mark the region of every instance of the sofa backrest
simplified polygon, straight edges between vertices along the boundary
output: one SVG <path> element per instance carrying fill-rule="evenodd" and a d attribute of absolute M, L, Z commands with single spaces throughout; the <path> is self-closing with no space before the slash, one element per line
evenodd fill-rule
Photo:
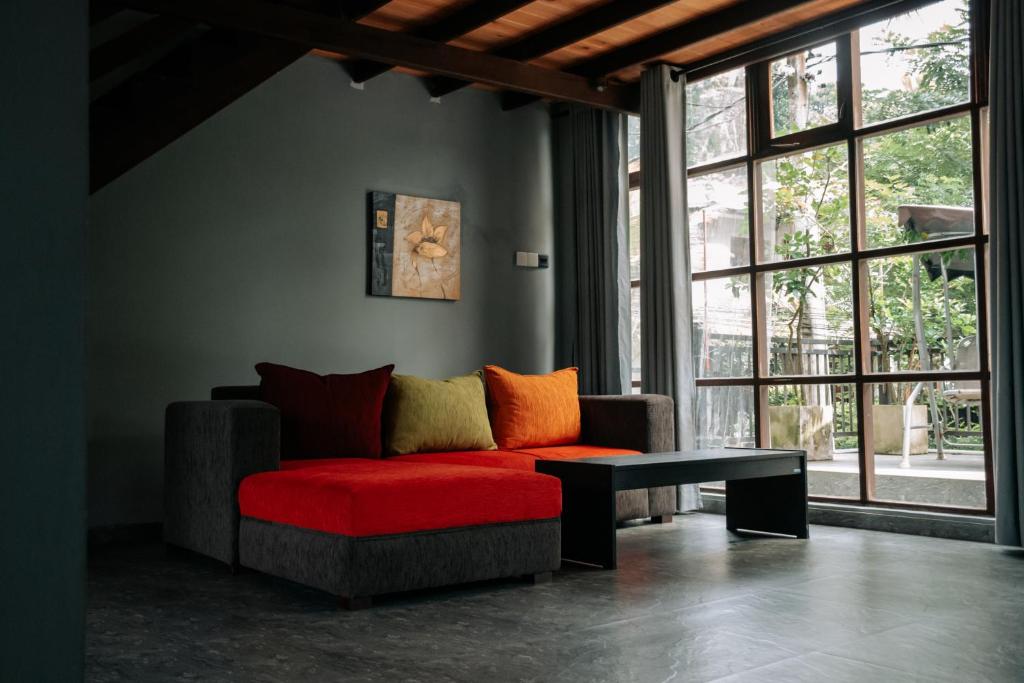
<path fill-rule="evenodd" d="M 237 386 L 223 386 L 213 387 L 211 391 L 211 400 L 260 400 L 260 389 L 258 385 L 239 385 Z"/>

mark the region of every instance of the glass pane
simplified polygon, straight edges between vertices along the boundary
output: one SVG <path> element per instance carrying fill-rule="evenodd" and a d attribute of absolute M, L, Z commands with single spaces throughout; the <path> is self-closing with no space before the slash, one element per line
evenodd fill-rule
<path fill-rule="evenodd" d="M 628 172 L 640 171 L 640 119 L 636 116 L 629 116 L 627 119 L 627 146 Z"/>
<path fill-rule="evenodd" d="M 978 328 L 974 249 L 969 248 L 868 260 L 867 264 L 870 296 L 871 371 L 879 372 L 934 370 L 975 370 L 979 369 Z"/>
<path fill-rule="evenodd" d="M 963 236 L 973 234 L 973 178 L 971 124 L 969 117 L 964 116 L 864 139 L 862 145 L 865 198 L 865 219 L 868 247 L 876 247 Z"/>
<path fill-rule="evenodd" d="M 740 68 L 688 84 L 686 88 L 687 168 L 745 155 L 747 151 L 746 99 L 745 92 L 746 82 L 744 69 Z"/>
<path fill-rule="evenodd" d="M 763 258 L 767 261 L 789 260 L 850 251 L 850 235 L 849 194 L 847 146 L 843 144 L 813 150 L 775 159 L 761 164 L 761 211 L 763 230 Z"/>
<path fill-rule="evenodd" d="M 629 244 L 630 280 L 638 280 L 640 276 L 640 192 L 639 188 L 634 188 L 629 190 Z"/>
<path fill-rule="evenodd" d="M 810 495 L 834 497 L 859 498 L 858 432 L 855 387 L 848 384 L 834 385 L 822 384 L 818 385 L 786 385 L 770 387 L 769 392 L 768 420 L 771 447 L 801 449 L 808 453 L 808 482 Z"/>
<path fill-rule="evenodd" d="M 754 391 L 752 387 L 729 386 L 727 387 L 698 387 L 697 392 L 697 448 L 730 447 L 755 447 L 754 416 Z"/>
<path fill-rule="evenodd" d="M 698 378 L 717 377 L 751 377 L 753 373 L 751 302 L 749 288 L 749 275 L 692 282 L 693 312 L 693 338 L 695 373 Z"/>
<path fill-rule="evenodd" d="M 691 178 L 688 182 L 687 201 L 690 235 L 691 269 L 696 272 L 749 264 L 748 191 L 746 166 Z"/>
<path fill-rule="evenodd" d="M 764 278 L 767 300 L 767 328 L 769 332 L 769 372 L 773 375 L 827 375 L 852 372 L 853 356 L 853 317 L 851 265 L 843 263 L 765 273 Z"/>
<path fill-rule="evenodd" d="M 637 382 L 641 380 L 641 334 L 640 291 L 640 287 L 631 287 L 631 342 L 632 370 L 631 375 L 632 381 Z"/>
<path fill-rule="evenodd" d="M 838 116 L 836 44 L 831 43 L 802 51 L 774 61 L 770 64 L 772 119 L 772 136 L 777 137 L 837 122 Z"/>
<path fill-rule="evenodd" d="M 970 46 L 968 0 L 946 0 L 860 29 L 861 117 L 864 124 L 871 124 L 969 101 L 970 79 L 969 62 Z"/>
<path fill-rule="evenodd" d="M 981 421 L 981 390 L 979 382 L 950 382 L 933 383 L 881 383 L 866 386 L 873 398 L 872 429 L 874 452 L 868 454 L 875 472 L 875 496 L 877 500 L 893 501 L 984 509 L 986 503 L 983 435 Z"/>

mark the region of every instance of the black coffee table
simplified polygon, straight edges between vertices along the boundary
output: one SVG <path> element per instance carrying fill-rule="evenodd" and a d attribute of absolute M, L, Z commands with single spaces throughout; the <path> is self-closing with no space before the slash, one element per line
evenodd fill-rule
<path fill-rule="evenodd" d="M 616 569 L 616 491 L 718 481 L 726 481 L 726 525 L 729 530 L 769 533 L 808 538 L 806 455 L 804 451 L 790 450 L 723 448 L 653 454 L 601 457 L 566 461 L 537 460 L 536 471 L 556 476 L 562 480 L 563 503 L 562 522 L 562 554 L 564 559 Z"/>

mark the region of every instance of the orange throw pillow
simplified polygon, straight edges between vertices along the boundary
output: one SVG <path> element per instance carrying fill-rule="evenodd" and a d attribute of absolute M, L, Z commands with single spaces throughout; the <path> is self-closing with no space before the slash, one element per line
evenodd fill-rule
<path fill-rule="evenodd" d="M 545 375 L 521 375 L 489 364 L 484 369 L 490 407 L 490 418 L 494 439 L 500 449 L 511 450 L 519 448 L 565 445 L 578 443 L 581 432 L 581 420 L 578 393 L 578 369 L 574 367 L 561 370 Z"/>

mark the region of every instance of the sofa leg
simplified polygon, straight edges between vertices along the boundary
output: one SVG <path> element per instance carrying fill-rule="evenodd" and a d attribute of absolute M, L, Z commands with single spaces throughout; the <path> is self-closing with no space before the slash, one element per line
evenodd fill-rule
<path fill-rule="evenodd" d="M 344 609 L 351 611 L 366 609 L 372 606 L 372 596 L 361 596 L 357 597 L 341 596 L 339 599 L 340 606 Z"/>
<path fill-rule="evenodd" d="M 654 523 L 662 523 L 660 524 L 672 523 L 674 520 L 674 516 L 670 514 L 666 514 L 664 515 L 660 515 L 652 516 L 651 521 Z"/>
<path fill-rule="evenodd" d="M 549 572 L 543 572 L 525 575 L 526 580 L 535 585 L 543 584 L 551 582 L 552 578 L 552 572 L 548 571 Z"/>

